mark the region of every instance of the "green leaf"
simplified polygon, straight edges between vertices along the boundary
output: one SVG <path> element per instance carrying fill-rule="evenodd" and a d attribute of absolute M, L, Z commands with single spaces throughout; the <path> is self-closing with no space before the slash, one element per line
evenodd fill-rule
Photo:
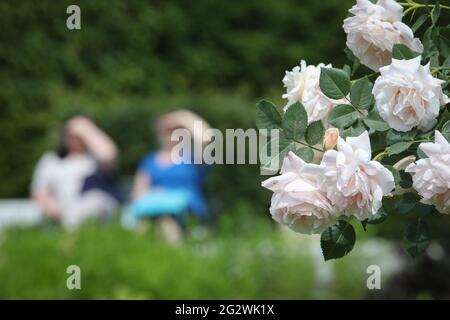
<path fill-rule="evenodd" d="M 413 32 L 416 32 L 423 24 L 428 18 L 429 16 L 428 14 L 424 14 L 418 18 L 412 26 L 411 28 Z"/>
<path fill-rule="evenodd" d="M 450 142 L 450 120 L 446 122 L 443 126 L 441 132 L 444 137 Z"/>
<path fill-rule="evenodd" d="M 390 129 L 389 125 L 379 116 L 378 112 L 374 109 L 369 113 L 367 117 L 363 119 L 363 121 L 367 127 L 368 127 L 376 131 L 382 131 L 380 132 L 386 131 Z"/>
<path fill-rule="evenodd" d="M 434 25 L 438 22 L 437 21 L 439 18 L 441 10 L 439 2 L 436 2 L 435 6 L 433 12 L 432 10 L 433 14 L 431 16 L 433 25 Z"/>
<path fill-rule="evenodd" d="M 333 126 L 339 128 L 345 128 L 350 126 L 356 121 L 358 117 L 357 112 L 352 106 L 348 105 L 337 105 L 330 113 L 328 119 L 329 123 Z"/>
<path fill-rule="evenodd" d="M 430 66 L 431 68 L 438 67 L 439 67 L 440 64 L 439 59 L 439 55 L 437 52 L 436 54 L 431 56 L 430 59 Z M 439 72 L 438 75 L 436 76 L 439 76 Z"/>
<path fill-rule="evenodd" d="M 362 123 L 362 121 L 360 120 L 358 120 L 351 126 L 345 129 L 340 133 L 340 137 L 345 140 L 348 137 L 353 137 L 361 135 L 366 129 Z"/>
<path fill-rule="evenodd" d="M 348 76 L 351 77 L 352 71 L 350 66 L 346 64 L 346 65 L 343 66 L 342 70 L 346 73 L 347 73 Z"/>
<path fill-rule="evenodd" d="M 417 157 L 420 159 L 424 159 L 429 157 L 419 148 L 417 148 Z"/>
<path fill-rule="evenodd" d="M 411 187 L 412 185 L 412 178 L 411 174 L 408 173 L 402 170 L 402 171 L 399 172 L 401 179 L 399 184 L 401 187 L 406 189 Z"/>
<path fill-rule="evenodd" d="M 372 150 L 373 153 L 377 153 L 383 151 L 386 147 L 387 146 L 386 141 L 386 132 L 374 132 L 374 133 L 370 135 L 371 144 Z"/>
<path fill-rule="evenodd" d="M 398 154 L 408 149 L 413 143 L 412 141 L 407 141 L 409 142 L 398 142 L 394 144 L 387 148 L 389 157 L 390 156 L 393 155 Z"/>
<path fill-rule="evenodd" d="M 418 195 L 414 193 L 410 192 L 406 192 L 408 193 L 403 194 L 395 204 L 395 207 L 399 214 L 413 214 L 415 206 L 419 203 L 420 199 Z"/>
<path fill-rule="evenodd" d="M 336 224 L 328 228 L 322 233 L 321 238 L 321 246 L 323 254 L 325 261 L 342 257 L 349 253 L 352 249 L 355 243 L 356 239 L 355 232 L 352 225 L 343 220 L 339 220 Z"/>
<path fill-rule="evenodd" d="M 434 131 L 432 130 L 426 133 L 422 134 L 417 137 L 417 139 L 422 140 L 430 140 L 432 139 L 434 135 Z"/>
<path fill-rule="evenodd" d="M 410 49 L 410 48 L 403 44 L 395 44 L 393 48 L 392 55 L 394 59 L 403 60 L 407 60 L 412 59 L 420 55 L 420 53 L 415 52 Z"/>
<path fill-rule="evenodd" d="M 382 205 L 383 209 L 387 212 L 388 215 L 392 215 L 397 213 L 397 210 L 396 205 L 399 198 L 398 196 L 394 197 L 383 197 L 382 201 Z"/>
<path fill-rule="evenodd" d="M 406 250 L 412 257 L 416 257 L 425 251 L 428 246 L 430 242 L 429 230 L 427 225 L 422 219 L 418 219 L 412 223 L 407 227 L 403 241 L 403 245 Z"/>
<path fill-rule="evenodd" d="M 412 213 L 416 214 L 420 216 L 425 216 L 433 214 L 435 211 L 436 213 L 435 209 L 433 205 L 423 204 L 425 203 L 418 202 L 413 209 Z"/>
<path fill-rule="evenodd" d="M 425 32 L 422 41 L 424 48 L 423 55 L 424 59 L 428 59 L 432 56 L 436 54 L 438 54 L 437 48 L 433 41 L 432 37 L 433 31 L 434 30 L 433 26 L 430 26 Z"/>
<path fill-rule="evenodd" d="M 352 75 L 357 71 L 360 66 L 360 60 L 355 56 L 354 55 L 352 51 L 347 47 L 344 50 L 345 53 L 348 59 L 353 62 L 352 69 Z"/>
<path fill-rule="evenodd" d="M 257 104 L 256 119 L 256 125 L 258 129 L 281 129 L 282 119 L 280 115 L 273 104 L 266 100 L 262 100 Z"/>
<path fill-rule="evenodd" d="M 347 96 L 350 90 L 350 79 L 348 74 L 344 71 L 339 69 L 333 68 L 326 68 L 322 67 L 320 75 L 320 88 L 323 93 L 328 97 L 332 99 L 339 99 L 343 98 Z"/>
<path fill-rule="evenodd" d="M 408 192 L 399 197 L 395 205 L 396 211 L 401 214 L 420 216 L 425 216 L 433 214 L 435 211 L 432 205 L 425 204 L 420 202 L 420 197 L 416 193 Z"/>
<path fill-rule="evenodd" d="M 313 160 L 314 156 L 314 153 L 312 149 L 308 147 L 303 147 L 298 149 L 297 149 L 294 151 L 293 152 L 298 156 L 304 160 L 305 162 L 309 163 Z"/>
<path fill-rule="evenodd" d="M 431 205 L 424 204 L 420 202 L 421 197 L 417 194 L 412 192 L 407 192 L 402 195 L 398 196 L 394 204 L 396 213 L 404 214 L 410 216 L 425 216 L 433 214 L 435 208 Z M 384 207 L 384 202 L 383 205 Z"/>
<path fill-rule="evenodd" d="M 306 134 L 305 139 L 306 137 L 306 142 L 311 145 L 314 145 L 322 142 L 325 130 L 324 126 L 322 122 L 323 121 L 315 121 L 310 124 L 307 128 Z"/>
<path fill-rule="evenodd" d="M 356 57 L 351 50 L 347 47 L 345 47 L 344 50 L 344 52 L 348 60 L 352 61 L 351 62 L 355 61 Z"/>
<path fill-rule="evenodd" d="M 373 104 L 374 98 L 372 92 L 373 85 L 367 77 L 357 80 L 352 86 L 350 92 L 350 99 L 353 105 L 358 108 L 364 109 L 368 109 Z"/>
<path fill-rule="evenodd" d="M 282 127 L 287 137 L 293 139 L 299 139 L 303 138 L 306 131 L 307 125 L 307 118 L 308 120 L 307 114 L 303 105 L 299 103 L 295 103 L 288 108 L 285 113 L 282 122 Z"/>
<path fill-rule="evenodd" d="M 388 215 L 388 214 L 383 207 L 381 207 L 376 214 L 372 216 L 368 219 L 368 223 L 371 224 L 378 224 L 383 222 L 387 219 Z"/>
<path fill-rule="evenodd" d="M 445 28 L 440 27 L 439 38 L 437 42 L 437 47 L 439 48 L 440 54 L 444 59 L 448 59 L 450 56 L 450 43 L 449 39 L 450 33 L 450 25 Z M 448 75 L 448 70 L 443 70 L 442 73 L 444 73 Z M 445 64 L 442 65 L 445 66 Z M 444 63 L 446 62 L 445 60 Z M 446 80 L 448 79 L 443 79 Z"/>
<path fill-rule="evenodd" d="M 263 146 L 260 150 L 261 154 L 267 155 L 267 157 L 260 157 L 261 161 L 265 161 L 260 163 L 261 169 L 265 170 L 274 174 L 279 170 L 282 164 L 284 158 L 288 152 L 296 150 L 296 145 L 294 141 L 286 137 L 282 131 L 278 136 L 271 136 L 271 138 L 267 144 Z M 277 151 L 272 155 L 271 148 L 272 143 L 278 145 Z M 271 168 L 271 163 L 277 161 L 279 165 L 275 168 Z"/>
<path fill-rule="evenodd" d="M 390 145 L 403 141 L 413 141 L 415 138 L 417 134 L 417 130 L 413 130 L 408 132 L 399 132 L 392 129 L 387 132 L 387 136 L 386 136 L 388 144 Z"/>
<path fill-rule="evenodd" d="M 448 121 L 443 125 L 442 130 L 443 133 L 450 133 L 450 120 Z"/>

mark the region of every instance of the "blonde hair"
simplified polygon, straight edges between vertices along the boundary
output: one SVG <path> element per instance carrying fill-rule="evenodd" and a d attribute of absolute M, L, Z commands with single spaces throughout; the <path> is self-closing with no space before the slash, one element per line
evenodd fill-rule
<path fill-rule="evenodd" d="M 195 113 L 189 110 L 185 109 L 178 110 L 166 113 L 158 117 L 157 122 L 158 126 L 162 124 L 166 125 L 172 128 L 183 128 L 188 130 L 191 134 L 194 141 L 203 143 L 211 141 L 209 136 L 205 134 L 206 129 L 207 130 L 211 128 L 207 121 Z M 194 130 L 196 122 L 201 122 L 202 126 L 202 132 L 198 132 L 198 130 Z"/>

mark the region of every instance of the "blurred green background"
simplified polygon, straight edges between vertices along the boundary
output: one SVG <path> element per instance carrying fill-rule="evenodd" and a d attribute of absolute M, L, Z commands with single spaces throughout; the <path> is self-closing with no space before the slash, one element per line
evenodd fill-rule
<path fill-rule="evenodd" d="M 176 108 L 190 108 L 203 116 L 216 128 L 246 128 L 254 126 L 255 103 L 264 96 L 281 103 L 283 71 L 293 68 L 302 59 L 315 63 L 331 61 L 339 66 L 344 63 L 345 35 L 340 25 L 353 1 L 327 0 L 326 4 L 315 1 L 246 0 L 242 1 L 175 0 L 167 1 L 76 1 L 81 9 L 82 30 L 69 31 L 66 27 L 66 7 L 74 1 L 6 1 L 0 2 L 0 71 L 0 144 L 3 151 L 0 155 L 0 197 L 26 196 L 33 166 L 44 150 L 55 145 L 61 120 L 71 113 L 82 112 L 94 117 L 121 147 L 121 174 L 133 174 L 137 163 L 144 153 L 155 146 L 151 123 L 156 114 Z M 216 183 L 216 188 L 220 186 L 223 206 L 231 206 L 237 196 L 251 200 L 255 205 L 262 203 L 256 167 L 232 166 L 216 167 L 214 175 L 228 177 Z"/>
<path fill-rule="evenodd" d="M 102 1 L 2 0 L 0 4 L 0 198 L 27 197 L 32 168 L 44 151 L 56 147 L 63 119 L 74 113 L 83 113 L 93 117 L 120 146 L 120 176 L 124 184 L 128 184 L 141 156 L 156 145 L 151 123 L 159 113 L 179 108 L 188 108 L 204 116 L 216 129 L 254 127 L 255 103 L 262 98 L 268 98 L 283 107 L 281 78 L 302 59 L 313 65 L 322 62 L 342 66 L 345 62 L 345 34 L 340 26 L 354 0 L 282 0 L 211 1 L 207 0 Z M 161 243 L 153 233 L 131 234 L 121 229 L 118 222 L 105 226 L 90 224 L 73 233 L 66 233 L 57 227 L 46 225 L 26 230 L 13 230 L 0 234 L 0 298 L 363 298 L 368 296 L 366 267 L 372 263 L 382 264 L 388 275 L 396 269 L 397 261 L 391 254 L 392 245 L 382 242 L 359 241 L 353 253 L 340 261 L 324 264 L 317 237 L 298 237 L 289 232 L 281 232 L 271 220 L 268 212 L 270 193 L 262 189 L 258 166 L 242 165 L 214 166 L 206 189 L 211 207 L 221 218 L 215 228 L 207 229 L 193 222 L 184 245 L 175 248 Z M 82 266 L 82 291 L 67 291 L 65 268 L 71 263 Z M 81 30 L 71 31 L 66 28 L 66 7 L 75 3 L 81 7 Z"/>

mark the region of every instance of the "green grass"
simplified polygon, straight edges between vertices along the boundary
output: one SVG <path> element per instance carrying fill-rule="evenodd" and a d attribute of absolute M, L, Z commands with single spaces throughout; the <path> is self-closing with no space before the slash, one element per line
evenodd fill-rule
<path fill-rule="evenodd" d="M 359 242 L 349 256 L 339 261 L 323 262 L 319 247 L 319 239 L 299 236 L 291 232 L 282 232 L 268 219 L 246 214 L 242 212 L 225 215 L 217 229 L 209 230 L 199 226 L 192 226 L 185 242 L 180 247 L 172 247 L 159 240 L 152 231 L 142 234 L 131 233 L 122 229 L 117 221 L 108 225 L 87 224 L 76 232 L 68 233 L 55 226 L 43 226 L 31 229 L 14 229 L 1 235 L 0 248 L 0 299 L 24 298 L 29 299 L 302 299 L 325 298 L 363 298 L 367 295 L 366 282 L 366 269 L 369 264 L 389 260 L 387 248 L 383 244 L 378 253 L 368 250 L 364 241 Z M 81 290 L 67 290 L 66 285 L 66 268 L 73 264 L 81 267 Z"/>

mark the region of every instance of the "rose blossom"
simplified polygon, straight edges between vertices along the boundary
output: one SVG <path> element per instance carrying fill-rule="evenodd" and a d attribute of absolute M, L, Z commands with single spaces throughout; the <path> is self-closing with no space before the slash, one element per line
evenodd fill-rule
<path fill-rule="evenodd" d="M 444 105 L 450 101 L 447 96 L 443 94 L 441 86 L 444 81 L 433 77 L 430 71 L 429 62 L 425 67 L 420 64 L 420 56 L 409 60 L 399 60 L 393 59 L 391 65 L 381 68 L 380 71 L 381 75 L 376 80 L 372 91 L 374 95 L 376 103 L 376 107 L 380 115 L 388 124 L 393 129 L 404 132 L 409 131 L 416 126 L 420 129 L 426 131 L 430 129 L 436 124 L 439 113 L 440 106 Z"/>
<path fill-rule="evenodd" d="M 325 120 L 332 109 L 339 104 L 345 103 L 345 101 L 339 101 L 330 99 L 321 92 L 319 83 L 321 67 L 331 68 L 331 65 L 325 65 L 322 63 L 316 66 L 310 65 L 306 66 L 306 61 L 302 60 L 300 66 L 293 67 L 292 71 L 286 71 L 286 74 L 282 81 L 287 92 L 281 96 L 289 101 L 288 102 L 284 109 L 286 111 L 289 106 L 297 102 L 303 103 L 308 116 L 308 123 L 319 120 Z"/>
<path fill-rule="evenodd" d="M 404 171 L 411 173 L 413 177 L 413 187 L 422 197 L 422 202 L 426 204 L 433 204 L 440 213 L 450 214 L 450 144 L 439 131 L 435 131 L 435 143 L 420 143 L 419 148 L 429 157 L 420 160 L 408 166 Z"/>
<path fill-rule="evenodd" d="M 270 211 L 273 219 L 297 232 L 307 234 L 319 234 L 335 222 L 334 212 L 325 194 L 318 189 L 317 180 L 315 176 L 307 173 L 304 169 L 308 166 L 301 158 L 297 157 L 294 153 L 290 152 L 285 158 L 281 170 L 281 175 L 267 179 L 262 184 L 262 186 L 274 192 L 272 196 Z"/>
<path fill-rule="evenodd" d="M 333 207 L 341 214 L 349 216 L 353 215 L 360 220 L 364 220 L 377 213 L 381 206 L 382 199 L 384 195 L 388 195 L 394 187 L 394 179 L 392 173 L 380 163 L 376 161 L 371 161 L 371 149 L 369 136 L 367 130 L 357 137 L 348 137 L 345 141 L 341 138 L 338 139 L 337 150 L 329 150 L 325 152 L 322 161 L 320 165 L 309 165 L 318 177 L 319 181 L 320 189 L 325 192 Z"/>
<path fill-rule="evenodd" d="M 347 34 L 347 46 L 362 63 L 372 69 L 378 71 L 380 67 L 387 65 L 391 62 L 392 55 L 392 51 L 394 44 L 403 44 L 407 46 L 412 50 L 419 53 L 423 52 L 423 46 L 419 39 L 415 38 L 411 29 L 405 24 L 401 22 L 403 14 L 403 10 L 402 6 L 392 0 L 378 0 L 376 4 L 368 0 L 357 0 L 357 4 L 352 7 L 349 12 L 354 15 L 345 19 L 343 26 L 344 30 Z"/>

